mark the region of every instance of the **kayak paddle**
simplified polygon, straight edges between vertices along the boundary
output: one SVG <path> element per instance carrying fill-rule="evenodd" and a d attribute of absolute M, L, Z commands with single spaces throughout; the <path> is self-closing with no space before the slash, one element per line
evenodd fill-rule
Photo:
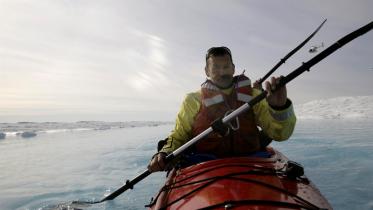
<path fill-rule="evenodd" d="M 373 21 L 366 25 L 348 34 L 323 51 L 318 54 L 308 61 L 303 63 L 302 65 L 284 77 L 281 77 L 279 83 L 273 91 L 275 91 L 288 83 L 301 74 L 306 71 L 310 71 L 310 68 L 346 44 L 360 36 L 370 31 L 373 27 Z M 74 201 L 71 203 L 80 204 L 91 204 L 100 203 L 108 200 L 112 200 L 124 192 L 129 189 L 133 189 L 133 186 L 148 176 L 152 173 L 147 169 L 135 178 L 131 180 L 127 180 L 125 184 L 121 187 L 112 193 L 107 196 L 103 197 L 100 201 Z M 263 92 L 238 108 L 225 117 L 218 120 L 225 125 L 233 119 L 250 109 L 253 106 L 262 100 L 267 96 L 268 93 L 265 89 Z M 213 126 L 212 126 L 207 129 L 174 151 L 170 154 L 166 156 L 166 162 L 169 162 L 179 155 L 191 146 L 200 140 L 204 138 L 214 131 Z M 321 24 L 318 29 L 322 26 Z"/>

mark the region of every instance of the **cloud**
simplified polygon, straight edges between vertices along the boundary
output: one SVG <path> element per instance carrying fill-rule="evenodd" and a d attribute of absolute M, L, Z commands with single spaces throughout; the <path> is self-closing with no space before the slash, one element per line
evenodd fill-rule
<path fill-rule="evenodd" d="M 313 1 L 304 1 L 303 4 L 308 10 L 318 14 L 323 17 L 328 18 L 332 21 L 338 20 L 339 23 L 346 26 L 355 23 L 364 23 L 372 19 L 372 15 L 371 8 L 373 8 L 373 2 L 369 0 L 359 0 L 355 1 L 345 0 L 331 0 L 327 1 L 321 0 L 315 0 Z"/>
<path fill-rule="evenodd" d="M 185 93 L 196 90 L 204 79 L 204 53 L 211 46 L 226 45 L 232 48 L 238 74 L 244 69 L 253 80 L 263 76 L 276 62 L 305 38 L 324 18 L 329 18 L 328 22 L 310 43 L 323 41 L 327 45 L 361 24 L 373 18 L 369 9 L 373 7 L 371 1 L 315 1 L 303 2 L 285 1 L 277 2 L 255 1 L 208 1 L 199 2 L 197 7 L 195 1 L 149 1 L 145 0 L 127 1 L 75 1 L 71 0 L 57 1 L 40 0 L 36 1 L 10 0 L 1 2 L 0 13 L 0 96 L 2 100 L 0 110 L 25 113 L 43 110 L 66 112 L 117 112 L 154 109 L 177 110 Z M 352 81 L 347 84 L 360 83 L 347 88 L 356 93 L 363 87 L 366 95 L 373 90 L 371 83 L 365 84 L 372 72 L 355 74 L 349 73 L 338 74 L 336 79 L 324 72 L 307 75 L 311 80 L 299 79 L 308 83 L 296 82 L 297 88 L 289 91 L 295 99 L 306 100 L 311 94 L 305 94 L 303 90 L 311 91 L 309 80 L 317 81 L 323 87 L 312 93 L 312 99 L 328 94 L 336 95 L 345 93 L 343 84 L 316 78 L 323 75 L 331 80 Z M 372 66 L 369 59 L 373 48 L 370 35 L 368 34 L 331 57 L 336 59 L 328 59 L 330 71 L 342 66 L 346 68 Z M 288 60 L 275 75 L 287 73 L 311 57 L 305 48 Z M 324 87 L 331 84 L 336 86 L 334 91 L 326 91 Z"/>
<path fill-rule="evenodd" d="M 167 69 L 169 66 L 169 62 L 167 58 L 165 42 L 163 39 L 158 36 L 154 35 L 135 29 L 131 31 L 135 35 L 141 40 L 140 43 L 146 43 L 142 46 L 141 46 L 143 54 L 141 54 L 134 52 L 127 54 L 129 56 L 127 60 L 130 61 L 129 66 L 136 66 L 136 69 L 132 73 L 126 80 L 135 91 L 144 91 L 151 92 L 154 90 L 158 90 L 171 84 L 170 80 L 167 76 Z M 138 60 L 142 60 L 141 65 L 137 64 Z M 136 56 L 131 57 L 131 54 Z"/>

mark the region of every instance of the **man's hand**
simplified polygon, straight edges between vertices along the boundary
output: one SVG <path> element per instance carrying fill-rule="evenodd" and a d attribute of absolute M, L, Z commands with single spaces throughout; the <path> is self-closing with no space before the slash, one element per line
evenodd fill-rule
<path fill-rule="evenodd" d="M 262 86 L 263 85 L 259 84 L 259 80 L 256 80 L 253 84 L 253 88 L 255 88 L 259 90 L 262 90 Z"/>
<path fill-rule="evenodd" d="M 161 153 L 156 153 L 152 158 L 148 166 L 148 170 L 151 172 L 163 171 L 164 170 L 166 165 L 165 163 L 166 153 L 160 152 Z"/>
<path fill-rule="evenodd" d="M 279 89 L 275 92 L 271 92 L 276 88 L 276 86 L 279 82 L 280 78 L 284 76 L 281 76 L 281 77 L 274 78 L 276 77 L 271 77 L 270 82 L 266 81 L 265 84 L 266 91 L 268 92 L 267 98 L 267 102 L 268 102 L 270 106 L 275 107 L 281 107 L 285 105 L 287 100 L 287 93 L 286 86 L 284 86 Z"/>

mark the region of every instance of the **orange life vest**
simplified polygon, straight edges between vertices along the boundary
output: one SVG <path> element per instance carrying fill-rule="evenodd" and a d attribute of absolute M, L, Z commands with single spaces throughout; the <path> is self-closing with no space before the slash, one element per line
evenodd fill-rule
<path fill-rule="evenodd" d="M 201 107 L 192 126 L 192 133 L 193 137 L 210 127 L 212 122 L 217 119 L 222 117 L 227 113 L 234 110 L 245 103 L 251 100 L 252 96 L 252 91 L 250 79 L 243 75 L 234 77 L 233 84 L 233 90 L 230 95 L 225 94 L 209 80 L 202 84 L 201 89 Z M 199 153 L 207 153 L 216 155 L 217 157 L 240 156 L 244 156 L 254 151 L 258 151 L 260 147 L 259 140 L 259 132 L 255 121 L 255 117 L 252 108 L 249 111 L 238 116 L 238 123 L 233 120 L 232 127 L 239 126 L 239 129 L 235 130 L 230 129 L 230 133 L 224 137 L 215 132 L 212 133 L 204 139 L 196 143 L 195 150 Z"/>

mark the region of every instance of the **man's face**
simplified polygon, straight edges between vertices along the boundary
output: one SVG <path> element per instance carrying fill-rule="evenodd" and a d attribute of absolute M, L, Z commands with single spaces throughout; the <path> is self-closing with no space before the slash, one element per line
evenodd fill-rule
<path fill-rule="evenodd" d="M 225 55 L 221 56 L 211 56 L 207 61 L 208 65 L 205 68 L 206 75 L 209 77 L 212 82 L 221 88 L 226 88 L 230 86 L 232 82 L 234 73 L 234 64 L 232 63 L 229 55 Z"/>

